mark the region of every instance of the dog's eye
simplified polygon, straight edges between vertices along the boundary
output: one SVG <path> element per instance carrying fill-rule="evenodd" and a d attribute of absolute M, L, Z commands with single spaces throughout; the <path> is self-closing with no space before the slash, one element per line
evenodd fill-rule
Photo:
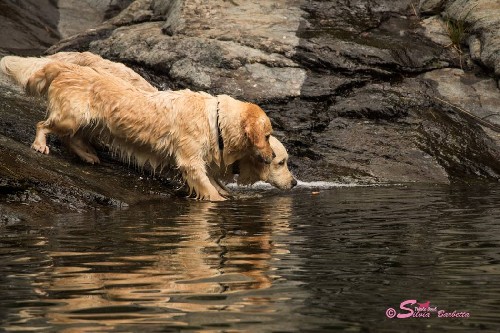
<path fill-rule="evenodd" d="M 279 162 L 278 165 L 283 166 L 284 165 L 286 161 L 284 160 L 283 160 Z"/>

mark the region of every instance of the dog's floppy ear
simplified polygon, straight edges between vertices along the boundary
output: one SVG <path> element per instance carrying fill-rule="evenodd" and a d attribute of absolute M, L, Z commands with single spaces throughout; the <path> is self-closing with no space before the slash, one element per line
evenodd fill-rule
<path fill-rule="evenodd" d="M 267 140 L 265 131 L 267 130 L 265 122 L 265 119 L 263 119 L 264 112 L 261 108 L 254 104 L 248 102 L 246 111 L 244 114 L 244 129 L 245 133 L 251 144 L 259 148 L 263 148 L 267 144 Z M 270 132 L 271 128 L 268 129 Z"/>
<path fill-rule="evenodd" d="M 272 133 L 272 128 L 270 120 L 262 109 L 256 105 L 251 103 L 247 103 L 245 112 L 243 114 L 244 131 L 248 140 L 253 147 L 254 153 L 262 159 L 265 163 L 270 164 L 275 155 L 269 143 L 270 134 Z"/>
<path fill-rule="evenodd" d="M 257 147 L 261 147 L 263 145 L 262 140 L 262 138 L 264 135 L 259 127 L 260 126 L 255 126 L 255 124 L 246 124 L 245 127 L 245 133 L 251 144 Z"/>

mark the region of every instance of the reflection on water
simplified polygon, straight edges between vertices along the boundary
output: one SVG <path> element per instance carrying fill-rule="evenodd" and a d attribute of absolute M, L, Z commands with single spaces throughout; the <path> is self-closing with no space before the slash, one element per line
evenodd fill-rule
<path fill-rule="evenodd" d="M 319 194 L 303 185 L 290 193 L 256 189 L 260 197 L 221 203 L 205 203 L 183 200 L 167 200 L 119 210 L 87 214 L 59 216 L 55 219 L 23 222 L 0 227 L 0 322 L 6 331 L 59 331 L 63 332 L 138 331 L 153 332 L 175 330 L 212 332 L 217 331 L 330 331 L 336 328 L 362 332 L 395 331 L 495 330 L 499 328 L 500 290 L 500 212 L 500 188 L 484 185 L 473 188 L 453 187 L 344 187 L 321 189 Z M 389 319 L 384 313 L 389 306 L 399 309 L 399 303 L 407 299 L 430 300 L 432 306 L 470 312 L 470 318 L 462 319 L 423 318 Z"/>

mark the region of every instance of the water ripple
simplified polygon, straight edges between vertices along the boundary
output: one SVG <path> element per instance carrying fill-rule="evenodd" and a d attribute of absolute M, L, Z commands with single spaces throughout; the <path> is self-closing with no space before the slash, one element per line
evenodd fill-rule
<path fill-rule="evenodd" d="M 223 203 L 207 203 L 184 200 L 156 202 L 127 209 L 61 216 L 49 221 L 26 221 L 16 225 L 0 227 L 0 252 L 3 260 L 0 264 L 0 319 L 4 330 L 39 331 L 117 332 L 128 331 L 260 331 L 323 331 L 340 330 L 374 332 L 476 330 L 493 331 L 499 328 L 498 310 L 500 306 L 500 219 L 500 187 L 487 185 L 477 187 L 400 185 L 396 186 L 360 186 L 319 182 L 301 184 L 289 193 L 258 186 L 241 190 L 250 194 L 245 198 Z M 389 306 L 399 309 L 399 303 L 406 299 L 429 300 L 433 306 L 448 310 L 469 311 L 472 317 L 465 319 L 448 319 L 388 320 L 384 313 Z"/>

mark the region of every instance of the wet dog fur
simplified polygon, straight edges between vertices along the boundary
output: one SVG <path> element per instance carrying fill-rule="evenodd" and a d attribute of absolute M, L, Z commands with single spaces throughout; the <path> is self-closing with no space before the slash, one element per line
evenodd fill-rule
<path fill-rule="evenodd" d="M 31 77 L 35 71 L 52 61 L 60 61 L 93 68 L 100 74 L 109 74 L 128 82 L 137 88 L 150 92 L 159 91 L 135 72 L 123 64 L 107 60 L 90 52 L 61 52 L 44 58 L 32 58 L 32 66 L 26 66 L 25 58 L 15 57 L 7 57 L 10 68 L 2 64 L 2 70 L 12 76 L 21 86 L 26 87 L 27 82 L 26 78 Z M 275 137 L 271 136 L 269 142 L 276 156 L 269 165 L 253 155 L 247 155 L 237 161 L 239 169 L 238 185 L 250 185 L 258 181 L 265 181 L 280 189 L 289 189 L 294 187 L 297 183 L 287 166 L 288 156 L 286 149 Z M 89 142 L 88 129 L 80 129 L 73 135 L 64 137 L 72 151 L 89 163 L 98 163 L 99 160 L 94 149 Z M 230 174 L 233 168 L 227 166 L 224 169 L 220 168 L 219 172 L 214 172 L 214 178 L 222 178 L 230 182 L 234 175 Z M 226 188 L 216 179 L 216 186 L 220 192 L 227 193 Z M 6 63 L 3 59 L 1 63 Z"/>
<path fill-rule="evenodd" d="M 224 165 L 229 165 L 250 154 L 270 164 L 274 156 L 268 140 L 272 131 L 269 119 L 257 105 L 236 100 L 226 95 L 213 96 L 188 90 L 159 92 L 145 92 L 124 81 L 98 72 L 91 68 L 55 61 L 45 65 L 26 80 L 26 91 L 33 95 L 47 95 L 48 105 L 48 118 L 38 123 L 36 136 L 32 146 L 37 151 L 48 154 L 50 150 L 46 144 L 46 134 L 53 133 L 65 137 L 74 138 L 76 133 L 84 130 L 105 140 L 125 157 L 133 159 L 140 166 L 149 163 L 154 169 L 173 164 L 177 166 L 190 189 L 195 192 L 198 199 L 214 201 L 224 200 L 225 190 L 219 186 L 210 169 L 214 167 L 220 168 Z M 77 140 L 71 144 L 73 149 L 81 157 L 90 161 L 96 158 L 95 154 Z M 218 145 L 218 131 L 223 139 L 224 149 L 220 151 Z"/>

